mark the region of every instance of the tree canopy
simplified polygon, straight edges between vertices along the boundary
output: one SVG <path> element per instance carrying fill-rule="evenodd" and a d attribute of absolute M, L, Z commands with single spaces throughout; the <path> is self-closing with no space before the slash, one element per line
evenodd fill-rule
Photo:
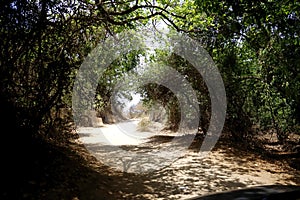
<path fill-rule="evenodd" d="M 242 0 L 228 1 L 215 1 L 197 0 L 175 1 L 171 0 L 145 1 L 132 0 L 126 1 L 98 1 L 82 0 L 61 2 L 56 0 L 44 1 L 25 0 L 15 1 L 11 0 L 0 3 L 1 66 L 0 79 L 0 106 L 4 116 L 9 116 L 2 122 L 6 125 L 28 130 L 28 135 L 47 134 L 55 120 L 54 113 L 63 107 L 70 107 L 74 79 L 81 64 L 90 51 L 100 42 L 117 33 L 162 21 L 169 25 L 170 31 L 182 32 L 199 41 L 209 53 L 218 67 L 225 83 L 228 105 L 226 127 L 238 138 L 244 138 L 253 135 L 257 129 L 253 130 L 253 125 L 261 131 L 274 130 L 283 143 L 290 133 L 299 131 L 300 115 L 300 97 L 299 56 L 300 44 L 299 33 L 300 28 L 299 17 L 300 3 L 296 1 L 246 1 Z M 175 69 L 186 77 L 196 91 L 201 113 L 199 126 L 205 133 L 211 116 L 209 93 L 202 78 L 186 60 L 171 52 L 157 52 L 152 56 L 152 62 L 161 62 Z M 116 61 L 106 70 L 105 77 L 99 81 L 95 103 L 100 115 L 110 106 L 110 99 L 115 81 L 135 67 L 139 65 L 140 57 L 146 52 L 132 52 Z M 149 84 L 142 91 L 146 101 L 160 102 L 169 112 L 169 124 L 172 129 L 176 129 L 179 119 L 178 103 L 173 93 L 161 85 Z"/>

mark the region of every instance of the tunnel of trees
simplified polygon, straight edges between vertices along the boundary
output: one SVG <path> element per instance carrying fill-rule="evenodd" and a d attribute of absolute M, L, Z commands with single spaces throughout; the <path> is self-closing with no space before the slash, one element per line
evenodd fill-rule
<path fill-rule="evenodd" d="M 29 156 L 43 152 L 36 149 L 32 150 L 33 146 L 45 145 L 49 139 L 58 143 L 66 140 L 73 128 L 72 117 L 61 119 L 59 112 L 63 109 L 71 110 L 72 91 L 75 77 L 80 66 L 87 55 L 99 42 L 104 41 L 109 37 L 126 30 L 137 28 L 156 21 L 164 21 L 171 30 L 185 33 L 202 44 L 209 53 L 220 71 L 225 85 L 228 106 L 225 127 L 235 140 L 255 144 L 256 133 L 274 132 L 279 142 L 289 147 L 297 146 L 297 143 L 288 143 L 290 135 L 300 132 L 300 12 L 300 3 L 296 1 L 250 1 L 238 0 L 230 1 L 202 0 L 188 1 L 164 0 L 151 1 L 145 0 L 114 1 L 104 0 L 69 0 L 65 1 L 51 0 L 9 0 L 0 2 L 0 103 L 2 142 L 1 149 L 7 171 L 13 165 L 18 166 L 20 161 L 16 161 L 13 148 L 25 154 L 20 158 L 25 160 Z M 210 101 L 205 83 L 188 62 L 175 54 L 158 52 L 152 60 L 162 62 L 172 67 L 185 76 L 197 92 L 201 112 L 200 127 L 205 134 L 210 118 Z M 139 58 L 144 52 L 133 52 L 115 61 L 105 72 L 105 79 L 99 80 L 95 102 L 99 115 L 103 117 L 110 112 L 110 97 L 115 80 L 138 65 Z M 157 102 L 165 107 L 169 112 L 169 128 L 176 130 L 179 121 L 178 104 L 172 93 L 162 86 L 149 84 L 140 89 L 148 103 Z"/>

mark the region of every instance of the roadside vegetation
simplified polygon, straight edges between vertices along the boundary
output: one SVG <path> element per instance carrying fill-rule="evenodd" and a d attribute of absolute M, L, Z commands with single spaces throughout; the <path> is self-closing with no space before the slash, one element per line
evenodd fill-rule
<path fill-rule="evenodd" d="M 296 1 L 242 1 L 193 0 L 179 1 L 175 0 L 137 1 L 79 0 L 75 1 L 41 0 L 12 0 L 0 2 L 0 105 L 2 136 L 1 152 L 5 155 L 2 160 L 4 167 L 2 171 L 5 183 L 2 194 L 9 196 L 15 192 L 7 192 L 13 187 L 27 183 L 28 176 L 49 164 L 45 158 L 53 159 L 62 156 L 60 150 L 72 157 L 76 157 L 76 153 L 61 147 L 78 137 L 72 115 L 72 94 L 74 82 L 79 68 L 86 57 L 96 45 L 124 31 L 147 26 L 154 26 L 158 23 L 166 23 L 170 32 L 178 32 L 186 34 L 203 45 L 219 69 L 225 85 L 227 101 L 227 112 L 223 136 L 269 157 L 287 159 L 292 167 L 299 169 L 300 129 L 300 3 Z M 200 111 L 199 128 L 199 139 L 206 134 L 211 116 L 211 107 L 208 89 L 200 74 L 195 72 L 193 66 L 181 57 L 173 53 L 156 50 L 149 55 L 143 51 L 134 51 L 121 56 L 108 67 L 98 82 L 94 106 L 97 116 L 105 123 L 115 123 L 112 98 L 115 86 L 122 77 L 131 73 L 139 74 L 135 70 L 146 58 L 148 63 L 161 63 L 171 67 L 185 77 L 197 93 Z M 138 88 L 137 93 L 141 94 L 145 109 L 158 104 L 166 111 L 166 130 L 177 131 L 180 120 L 180 113 L 178 101 L 173 93 L 164 86 L 156 84 L 148 84 Z M 140 128 L 145 131 L 150 120 L 145 118 L 141 120 Z M 125 98 L 131 100 L 131 96 L 125 93 Z M 60 177 L 54 177 L 54 186 Z"/>

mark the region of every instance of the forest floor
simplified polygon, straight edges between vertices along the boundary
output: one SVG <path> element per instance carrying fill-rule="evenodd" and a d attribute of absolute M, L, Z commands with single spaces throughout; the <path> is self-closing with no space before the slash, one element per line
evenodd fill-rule
<path fill-rule="evenodd" d="M 148 174 L 137 174 L 118 171 L 106 166 L 98 160 L 87 150 L 86 146 L 75 137 L 74 138 L 59 144 L 55 143 L 36 143 L 33 151 L 35 156 L 31 155 L 26 164 L 20 164 L 18 172 L 15 170 L 15 177 L 8 179 L 12 182 L 6 182 L 4 187 L 2 187 L 1 199 L 23 199 L 64 200 L 136 199 L 184 199 L 214 192 L 243 188 L 260 185 L 280 184 L 285 185 L 300 185 L 300 171 L 288 166 L 289 158 L 268 158 L 259 152 L 251 151 L 244 145 L 236 142 L 230 138 L 222 137 L 211 152 L 205 157 L 200 157 L 198 151 L 203 141 L 199 138 L 194 141 L 185 155 L 168 166 Z M 172 138 L 167 132 L 162 132 L 143 144 L 143 148 L 153 149 L 158 148 L 161 144 L 169 142 Z"/>

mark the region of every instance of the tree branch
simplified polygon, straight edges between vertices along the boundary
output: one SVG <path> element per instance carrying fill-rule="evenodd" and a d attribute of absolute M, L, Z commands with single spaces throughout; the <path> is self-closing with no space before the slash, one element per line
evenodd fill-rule
<path fill-rule="evenodd" d="M 169 15 L 170 16 L 183 19 L 187 18 L 185 17 L 187 16 L 180 16 L 173 13 L 167 10 L 168 5 L 167 4 L 164 8 L 156 5 L 138 5 L 139 1 L 137 0 L 135 1 L 135 5 L 123 11 L 116 12 L 114 11 L 110 11 L 106 10 L 103 6 L 103 2 L 99 2 L 99 0 L 95 0 L 95 4 L 103 17 L 105 21 L 114 25 L 122 25 L 127 24 L 134 21 L 145 19 L 149 19 L 155 16 L 161 15 L 159 16 L 161 16 L 166 20 L 178 31 L 185 31 L 181 29 L 170 19 Z M 125 16 L 130 14 L 141 9 L 151 9 L 151 14 L 150 14 L 146 16 L 139 16 L 127 19 L 122 21 L 118 21 L 114 19 L 114 16 Z M 153 10 L 157 10 L 157 12 L 153 12 Z"/>

